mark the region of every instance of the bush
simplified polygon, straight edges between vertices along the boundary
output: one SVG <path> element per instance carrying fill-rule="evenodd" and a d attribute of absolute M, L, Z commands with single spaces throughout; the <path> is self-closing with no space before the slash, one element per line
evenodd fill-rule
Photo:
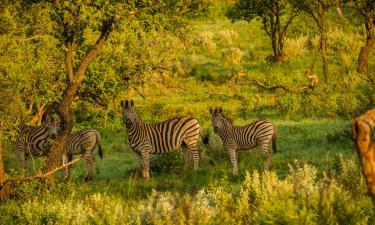
<path fill-rule="evenodd" d="M 184 155 L 181 150 L 176 150 L 166 154 L 156 155 L 152 155 L 150 158 L 150 170 L 152 173 L 163 174 L 178 173 L 182 171 L 183 171 L 184 159 Z"/>

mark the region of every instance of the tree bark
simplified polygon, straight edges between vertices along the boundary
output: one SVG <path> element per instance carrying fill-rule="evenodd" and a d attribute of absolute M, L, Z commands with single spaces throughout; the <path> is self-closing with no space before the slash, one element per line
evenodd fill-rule
<path fill-rule="evenodd" d="M 84 79 L 84 75 L 87 69 L 91 62 L 95 59 L 107 40 L 113 29 L 112 23 L 115 21 L 112 20 L 103 22 L 103 25 L 100 37 L 98 39 L 92 49 L 88 51 L 75 72 L 73 65 L 73 54 L 75 46 L 73 42 L 74 38 L 72 37 L 67 37 L 67 41 L 66 44 L 67 48 L 66 57 L 66 61 L 68 84 L 65 90 L 61 101 L 58 106 L 58 112 L 61 119 L 61 129 L 59 129 L 58 134 L 51 149 L 48 154 L 48 163 L 44 169 L 45 172 L 54 170 L 62 164 L 62 156 L 70 134 L 73 126 L 73 114 L 71 106 L 76 95 L 79 89 L 80 85 Z M 70 34 L 67 31 L 66 34 Z"/>
<path fill-rule="evenodd" d="M 2 140 L 0 137 L 0 183 L 4 180 L 5 176 L 4 168 L 3 159 L 3 149 Z"/>
<path fill-rule="evenodd" d="M 361 48 L 361 50 L 358 57 L 358 64 L 357 71 L 361 73 L 366 72 L 367 72 L 368 68 L 368 55 L 369 57 L 371 51 L 375 44 L 375 35 L 374 22 L 372 14 L 372 10 L 370 7 L 367 11 L 366 9 L 363 13 L 360 13 L 364 16 L 365 20 L 365 23 L 367 38 L 365 46 Z"/>

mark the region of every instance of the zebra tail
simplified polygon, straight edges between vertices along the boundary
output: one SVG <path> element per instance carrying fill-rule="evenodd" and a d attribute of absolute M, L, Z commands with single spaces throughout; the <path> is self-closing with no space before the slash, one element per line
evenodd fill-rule
<path fill-rule="evenodd" d="M 103 152 L 100 142 L 98 142 L 98 149 L 99 149 L 98 153 L 100 158 L 103 158 Z"/>
<path fill-rule="evenodd" d="M 100 135 L 98 131 L 96 132 L 97 138 L 98 150 L 98 154 L 100 158 L 103 158 L 103 150 L 100 143 Z"/>
<path fill-rule="evenodd" d="M 206 146 L 209 142 L 209 137 L 210 137 L 208 133 L 206 134 L 202 131 L 204 130 L 200 130 L 200 134 L 203 142 Z"/>
<path fill-rule="evenodd" d="M 276 143 L 277 135 L 276 137 L 276 132 L 274 132 L 272 138 L 272 144 L 273 152 L 276 153 L 278 152 Z"/>

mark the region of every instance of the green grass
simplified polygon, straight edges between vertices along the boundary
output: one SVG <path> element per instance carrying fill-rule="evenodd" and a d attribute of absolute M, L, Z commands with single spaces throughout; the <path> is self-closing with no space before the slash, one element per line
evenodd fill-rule
<path fill-rule="evenodd" d="M 200 142 L 201 158 L 199 171 L 183 171 L 183 154 L 179 151 L 151 158 L 151 179 L 145 182 L 141 176 L 141 169 L 136 157 L 125 143 L 125 134 L 123 129 L 116 130 L 100 129 L 104 154 L 104 159 L 97 158 L 94 179 L 88 183 L 83 181 L 83 162 L 76 163 L 72 169 L 72 176 L 69 182 L 58 182 L 46 183 L 30 183 L 19 187 L 12 199 L 5 200 L 0 207 L 0 214 L 8 224 L 19 223 L 37 224 L 54 221 L 59 224 L 103 223 L 108 224 L 138 224 L 138 219 L 143 224 L 175 224 L 179 221 L 188 218 L 195 223 L 212 224 L 225 223 L 229 224 L 248 223 L 260 224 L 269 223 L 274 224 L 283 221 L 287 224 L 299 224 L 306 219 L 311 224 L 321 224 L 322 219 L 331 218 L 324 224 L 334 224 L 334 220 L 341 224 L 344 220 L 349 224 L 363 223 L 375 220 L 375 215 L 362 178 L 353 144 L 347 137 L 349 122 L 340 120 L 308 120 L 297 121 L 275 121 L 278 135 L 277 143 L 279 152 L 273 156 L 271 164 L 271 173 L 261 174 L 263 157 L 259 150 L 242 152 L 239 155 L 239 177 L 232 176 L 229 159 L 217 134 L 211 134 L 210 145 L 206 147 Z M 17 163 L 12 155 L 12 150 L 8 145 L 5 159 L 7 172 L 17 170 Z M 245 120 L 239 120 L 235 124 L 243 124 Z M 192 216 L 199 212 L 201 217 Z M 322 192 L 325 197 L 319 197 Z"/>
<path fill-rule="evenodd" d="M 154 189 L 158 191 L 175 191 L 193 194 L 199 190 L 207 188 L 226 177 L 232 178 L 235 185 L 243 179 L 245 171 L 262 171 L 263 157 L 258 148 L 251 151 L 244 151 L 239 153 L 239 178 L 233 178 L 231 174 L 231 163 L 218 135 L 212 133 L 209 148 L 200 143 L 201 156 L 200 169 L 196 171 L 183 172 L 183 155 L 181 151 L 160 156 L 154 156 L 151 161 L 151 182 L 144 182 L 141 176 L 141 170 L 138 160 L 132 151 L 125 143 L 125 133 L 123 129 L 116 130 L 100 129 L 105 158 L 101 159 L 97 156 L 96 163 L 95 180 L 82 186 L 90 192 L 102 192 L 119 194 L 127 198 L 135 198 L 146 197 Z M 274 171 L 281 177 L 285 177 L 289 172 L 289 165 L 302 164 L 306 163 L 314 166 L 319 169 L 320 173 L 337 170 L 335 162 L 342 155 L 347 158 L 355 158 L 354 146 L 347 138 L 348 122 L 335 120 L 305 120 L 301 121 L 274 121 L 277 129 L 277 141 L 278 153 L 274 154 L 270 169 Z M 83 183 L 83 177 L 84 162 L 82 161 L 72 167 L 72 180 L 79 188 Z M 9 148 L 5 160 L 7 165 L 6 170 L 17 170 L 17 161 Z M 159 158 L 165 158 L 173 161 L 158 171 L 153 171 L 152 168 L 159 168 L 158 163 L 167 163 Z M 29 161 L 29 174 L 33 171 Z M 239 125 L 245 123 L 244 121 L 234 122 Z M 171 169 L 171 173 L 164 171 Z"/>
<path fill-rule="evenodd" d="M 264 59 L 272 53 L 269 39 L 262 30 L 259 22 L 232 22 L 222 16 L 214 20 L 192 20 L 186 50 L 178 60 L 175 71 L 159 76 L 151 76 L 143 86 L 138 88 L 145 97 L 146 102 L 135 92 L 130 91 L 126 98 L 135 98 L 135 107 L 144 121 L 154 123 L 182 115 L 191 115 L 197 118 L 202 128 L 211 133 L 210 146 L 198 145 L 201 153 L 200 170 L 183 172 L 183 155 L 180 150 L 166 155 L 151 157 L 151 181 L 142 180 L 140 165 L 127 143 L 125 131 L 120 125 L 120 111 L 113 112 L 114 121 L 109 121 L 109 128 L 98 128 L 101 133 L 104 159 L 97 158 L 94 180 L 86 183 L 83 179 L 84 161 L 73 165 L 71 181 L 67 182 L 37 183 L 22 185 L 13 197 L 4 201 L 0 206 L 0 217 L 9 224 L 49 224 L 212 224 L 375 224 L 375 214 L 362 177 L 355 147 L 350 139 L 350 119 L 369 108 L 369 86 L 355 76 L 355 58 L 363 41 L 355 34 L 361 30 L 356 26 L 344 27 L 351 31 L 332 31 L 329 35 L 330 84 L 320 83 L 317 90 L 306 92 L 299 91 L 304 86 L 309 85 L 302 72 L 306 69 L 314 73 L 322 80 L 320 56 L 317 51 L 317 37 L 314 30 L 309 35 L 312 47 L 306 45 L 286 46 L 291 54 L 299 54 L 295 57 L 289 57 L 284 64 L 269 64 Z M 234 119 L 235 125 L 242 125 L 260 118 L 274 122 L 277 130 L 277 144 L 279 152 L 273 156 L 270 173 L 262 173 L 263 156 L 259 150 L 240 152 L 239 157 L 239 177 L 232 177 L 229 158 L 218 136 L 212 133 L 209 108 L 222 106 L 226 115 Z M 254 79 L 272 85 L 283 85 L 298 91 L 292 94 L 280 90 L 271 92 L 247 85 L 235 85 Z M 9 143 L 6 147 L 5 163 L 7 174 L 17 174 L 17 162 Z M 290 28 L 303 37 L 307 28 L 303 17 Z M 37 172 L 43 160 L 37 159 Z M 243 55 L 241 59 L 236 58 L 239 49 Z M 89 124 L 104 124 L 97 121 L 88 121 Z M 29 163 L 29 174 L 34 171 Z M 338 53 L 333 49 L 346 49 Z M 345 18 L 342 24 L 349 24 Z M 83 124 L 76 124 L 78 130 Z M 370 59 L 375 58 L 372 52 Z"/>

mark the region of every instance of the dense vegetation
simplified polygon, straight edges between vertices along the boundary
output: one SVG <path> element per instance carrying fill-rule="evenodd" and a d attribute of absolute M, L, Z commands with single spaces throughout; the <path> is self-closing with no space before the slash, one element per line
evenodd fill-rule
<path fill-rule="evenodd" d="M 244 224 L 375 224 L 375 213 L 363 179 L 354 146 L 350 139 L 350 123 L 353 118 L 375 105 L 375 51 L 369 51 L 367 68 L 358 71 L 358 58 L 369 37 L 364 17 L 358 8 L 372 1 L 329 1 L 324 12 L 324 31 L 310 13 L 318 13 L 312 0 L 310 5 L 304 5 L 299 1 L 267 1 L 263 2 L 286 4 L 279 15 L 284 25 L 292 15 L 293 19 L 282 36 L 283 48 L 273 48 L 272 35 L 267 34 L 265 26 L 278 16 L 267 14 L 260 1 L 253 1 L 251 16 L 240 16 L 242 5 L 234 5 L 237 1 L 166 1 L 165 5 L 157 5 L 150 1 L 135 1 L 126 8 L 116 8 L 131 13 L 134 8 L 145 10 L 131 18 L 119 20 L 98 55 L 88 67 L 83 81 L 72 103 L 74 131 L 88 126 L 98 128 L 101 134 L 105 155 L 103 160 L 97 160 L 97 172 L 93 181 L 86 183 L 82 180 L 83 166 L 81 162 L 73 166 L 73 178 L 69 181 L 62 181 L 59 174 L 53 181 L 31 182 L 18 185 L 9 198 L 2 199 L 0 207 L 1 223 L 10 224 Z M 22 1 L 6 2 L 1 5 L 0 29 L 0 139 L 4 149 L 3 157 L 6 177 L 16 176 L 20 173 L 11 143 L 15 136 L 17 120 L 30 121 L 36 115 L 59 115 L 58 106 L 68 85 L 65 60 L 67 49 L 52 7 L 47 1 Z M 146 182 L 142 180 L 138 161 L 127 144 L 126 134 L 121 121 L 120 99 L 135 99 L 137 110 L 144 121 L 154 123 L 180 115 L 193 115 L 211 136 L 210 146 L 201 145 L 201 167 L 199 171 L 182 172 L 184 155 L 179 151 L 151 159 L 151 180 Z M 259 118 L 273 121 L 277 127 L 279 153 L 274 155 L 269 172 L 262 173 L 262 154 L 258 151 L 241 153 L 239 161 L 239 177 L 232 176 L 228 157 L 219 138 L 212 130 L 208 108 L 222 106 L 226 114 L 233 119 L 235 124 L 244 124 Z M 77 47 L 73 62 L 75 68 L 79 67 L 80 61 L 95 42 L 100 30 L 99 17 L 82 17 L 91 23 L 77 36 Z M 44 158 L 39 158 L 35 169 L 29 164 L 29 174 L 40 171 L 45 163 Z M 319 85 L 313 88 L 307 76 L 317 75 Z M 321 46 L 322 34 L 326 40 L 326 60 L 322 55 Z M 167 7 L 180 6 L 179 13 Z M 184 8 L 188 2 L 194 10 Z"/>

